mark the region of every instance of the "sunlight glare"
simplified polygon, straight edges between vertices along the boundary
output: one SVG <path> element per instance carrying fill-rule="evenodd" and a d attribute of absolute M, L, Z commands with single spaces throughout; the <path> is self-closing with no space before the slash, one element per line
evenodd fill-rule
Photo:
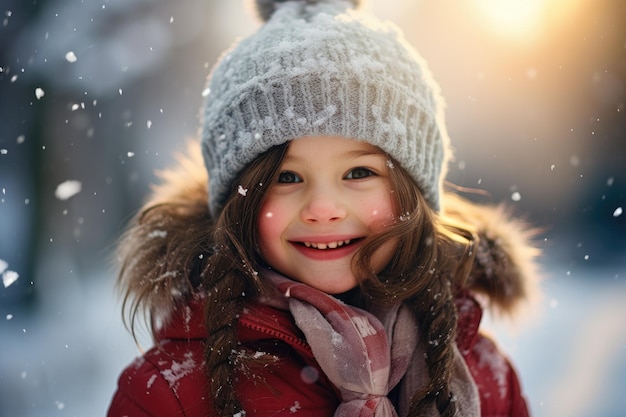
<path fill-rule="evenodd" d="M 475 0 L 479 10 L 488 21 L 490 29 L 501 35 L 526 38 L 535 36 L 541 25 L 543 16 L 548 0 Z"/>
<path fill-rule="evenodd" d="M 553 30 L 560 24 L 568 20 L 574 12 L 578 10 L 581 0 L 474 0 L 475 9 L 486 22 L 486 28 L 499 36 L 526 41 L 539 39 L 543 31 L 548 29 Z"/>

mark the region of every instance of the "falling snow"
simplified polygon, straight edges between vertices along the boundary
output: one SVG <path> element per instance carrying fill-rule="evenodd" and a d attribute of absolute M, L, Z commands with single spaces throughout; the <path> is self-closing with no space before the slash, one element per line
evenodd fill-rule
<path fill-rule="evenodd" d="M 241 186 L 240 184 L 238 187 L 238 193 L 243 196 L 246 196 L 247 194 L 248 189 L 243 188 L 242 184 Z"/>
<path fill-rule="evenodd" d="M 624 383 L 623 373 L 615 371 L 616 367 L 608 365 L 622 359 L 617 354 L 609 355 L 592 355 L 591 353 L 595 351 L 591 349 L 578 351 L 572 347 L 578 339 L 580 331 L 580 323 L 589 323 L 589 330 L 598 329 L 602 326 L 597 326 L 597 322 L 605 323 L 605 320 L 599 320 L 605 316 L 599 315 L 598 311 L 604 309 L 598 308 L 586 309 L 585 314 L 589 317 L 581 316 L 586 319 L 590 317 L 595 320 L 580 320 L 577 325 L 567 326 L 561 326 L 563 320 L 567 319 L 572 323 L 576 323 L 576 318 L 582 318 L 577 315 L 581 309 L 570 307 L 573 305 L 579 305 L 582 303 L 587 303 L 591 300 L 601 307 L 606 305 L 610 306 L 614 305 L 618 313 L 614 315 L 623 317 L 624 310 L 621 301 L 618 296 L 619 291 L 604 291 L 609 280 L 605 280 L 600 284 L 592 275 L 588 281 L 581 280 L 581 282 L 594 282 L 588 287 L 582 286 L 587 291 L 579 291 L 581 287 L 582 284 L 577 282 L 578 285 L 571 285 L 571 280 L 567 280 L 567 284 L 553 284 L 548 288 L 553 292 L 558 294 L 559 298 L 551 298 L 548 306 L 553 309 L 558 309 L 559 315 L 559 320 L 553 320 L 552 316 L 548 315 L 540 320 L 543 326 L 541 331 L 532 336 L 527 336 L 528 344 L 519 343 L 519 348 L 517 353 L 522 359 L 519 364 L 520 369 L 528 373 L 527 378 L 523 378 L 531 390 L 542 394 L 534 396 L 547 402 L 540 408 L 537 404 L 538 412 L 544 412 L 548 415 L 552 415 L 541 409 L 549 409 L 550 401 L 557 401 L 549 394 L 562 392 L 554 387 L 556 386 L 561 388 L 566 387 L 572 388 L 572 386 L 576 387 L 577 385 L 573 383 L 577 378 L 571 378 L 563 377 L 563 375 L 571 375 L 562 369 L 557 369 L 556 371 L 546 372 L 544 366 L 543 370 L 538 362 L 547 357 L 546 352 L 550 353 L 556 351 L 569 353 L 562 361 L 556 361 L 564 364 L 563 368 L 577 369 L 578 375 L 581 367 L 585 367 L 585 364 L 594 364 L 597 371 L 591 375 L 596 377 L 588 379 L 594 382 L 586 384 L 584 392 L 594 393 L 593 387 L 602 387 L 603 391 L 607 391 L 620 383 Z M 33 26 L 37 23 L 43 27 L 41 32 L 32 32 L 30 37 L 35 38 L 39 40 L 46 39 L 45 45 L 49 50 L 38 49 L 38 52 L 31 57 L 34 61 L 31 65 L 36 65 L 39 61 L 38 77 L 43 78 L 42 74 L 52 78 L 45 80 L 45 83 L 41 84 L 46 90 L 39 88 L 35 89 L 34 94 L 37 100 L 43 100 L 42 103 L 49 101 L 55 91 L 58 87 L 56 84 L 54 89 L 51 84 L 55 79 L 60 80 L 65 79 L 65 77 L 58 77 L 59 71 L 54 69 L 52 60 L 48 61 L 39 58 L 47 54 L 48 58 L 53 57 L 64 64 L 63 68 L 72 65 L 72 69 L 76 71 L 76 74 L 82 74 L 86 78 L 78 77 L 73 78 L 77 84 L 81 86 L 87 82 L 92 83 L 89 87 L 90 95 L 92 91 L 104 90 L 109 94 L 112 92 L 116 94 L 122 95 L 122 88 L 117 88 L 121 86 L 127 90 L 124 98 L 133 96 L 133 90 L 130 85 L 140 78 L 132 78 L 128 81 L 121 82 L 119 77 L 127 77 L 127 74 L 138 74 L 142 71 L 147 71 L 143 68 L 149 68 L 148 74 L 153 74 L 162 71 L 163 67 L 158 67 L 159 62 L 148 61 L 144 64 L 141 64 L 142 56 L 137 56 L 133 57 L 133 64 L 136 72 L 130 71 L 112 70 L 109 68 L 102 68 L 102 73 L 105 77 L 102 78 L 92 77 L 93 70 L 88 67 L 82 67 L 90 61 L 89 51 L 97 52 L 98 55 L 104 56 L 104 59 L 95 60 L 100 66 L 104 63 L 117 63 L 116 59 L 111 59 L 111 56 L 107 56 L 111 51 L 117 54 L 112 56 L 122 55 L 123 56 L 128 55 L 124 45 L 134 45 L 140 42 L 122 42 L 125 38 L 120 38 L 113 42 L 103 42 L 106 40 L 115 39 L 115 33 L 128 34 L 135 33 L 124 27 L 121 28 L 117 25 L 110 25 L 113 36 L 103 27 L 96 25 L 99 21 L 105 22 L 105 16 L 111 15 L 117 11 L 127 12 L 124 8 L 132 9 L 136 3 L 142 3 L 132 0 L 124 3 L 129 6 L 122 6 L 123 1 L 120 5 L 110 8 L 107 1 L 106 4 L 97 5 L 97 9 L 104 11 L 96 15 L 98 19 L 91 19 L 92 33 L 85 33 L 89 25 L 82 25 L 82 29 L 78 24 L 76 26 L 83 31 L 80 35 L 90 35 L 81 37 L 83 42 L 90 42 L 97 34 L 98 30 L 109 38 L 99 39 L 98 43 L 95 40 L 91 46 L 99 47 L 97 48 L 87 49 L 81 43 L 72 43 L 79 46 L 72 46 L 79 55 L 78 57 L 74 51 L 68 51 L 68 43 L 63 44 L 64 37 L 60 36 L 60 31 L 53 26 L 51 21 L 45 21 L 42 17 L 48 15 L 57 17 L 50 18 L 54 21 L 60 21 L 63 16 L 67 17 L 70 10 L 78 12 L 86 9 L 85 5 L 89 5 L 89 2 L 80 2 L 84 4 L 80 7 L 73 7 L 77 6 L 71 2 L 58 2 L 56 1 L 50 2 L 58 13 L 43 13 L 47 10 L 43 10 L 41 14 L 42 18 L 38 19 L 33 19 Z M 6 380 L 7 376 L 14 387 L 7 384 L 4 388 L 10 388 L 7 390 L 3 389 L 5 392 L 5 397 L 0 398 L 0 403 L 4 403 L 0 408 L 0 414 L 4 415 L 4 410 L 3 406 L 7 406 L 7 403 L 11 403 L 13 399 L 17 399 L 19 397 L 9 398 L 21 384 L 25 384 L 29 381 L 32 385 L 37 380 L 41 381 L 52 380 L 50 376 L 59 368 L 59 375 L 66 375 L 82 367 L 80 366 L 68 366 L 73 365 L 80 364 L 81 358 L 73 355 L 70 363 L 63 363 L 64 355 L 57 358 L 53 356 L 49 356 L 54 350 L 54 343 L 50 343 L 44 354 L 43 353 L 37 357 L 41 356 L 40 370 L 34 366 L 39 365 L 33 361 L 28 362 L 30 358 L 35 357 L 32 353 L 33 346 L 38 345 L 47 345 L 43 341 L 47 340 L 50 341 L 55 337 L 64 340 L 74 336 L 68 333 L 64 333 L 67 329 L 67 313 L 63 317 L 50 314 L 50 317 L 39 317 L 34 314 L 32 316 L 40 320 L 39 324 L 41 327 L 39 333 L 33 332 L 31 323 L 23 327 L 28 328 L 30 337 L 34 337 L 39 334 L 37 341 L 41 340 L 43 342 L 35 343 L 31 343 L 28 345 L 22 345 L 9 339 L 14 340 L 19 338 L 10 338 L 11 333 L 7 330 L 0 335 L 0 340 L 7 344 L 3 345 L 3 349 L 13 348 L 11 350 L 3 351 L 3 356 L 7 364 L 2 364 L 0 373 Z M 54 377 L 64 384 L 57 384 L 53 387 L 46 387 L 42 396 L 42 392 L 37 392 L 34 388 L 40 389 L 47 384 L 40 384 L 35 387 L 34 385 L 30 386 L 24 385 L 23 388 L 24 393 L 18 391 L 19 394 L 26 395 L 30 395 L 32 404 L 28 405 L 34 410 L 37 399 L 40 404 L 45 403 L 47 407 L 54 407 L 59 410 L 65 409 L 65 413 L 69 415 L 86 415 L 81 413 L 77 413 L 71 408 L 80 402 L 89 402 L 92 398 L 88 395 L 82 395 L 86 386 L 83 378 L 74 374 L 73 377 L 63 378 Z M 93 322 L 95 319 L 96 324 L 104 323 L 110 326 L 110 317 L 117 312 L 117 306 L 112 303 L 109 306 L 109 301 L 110 295 L 107 291 L 109 287 L 99 287 L 103 284 L 89 282 L 88 286 L 103 290 L 97 292 L 98 295 L 91 300 L 90 308 L 83 312 L 85 314 L 75 314 L 76 318 L 84 322 L 76 328 L 88 329 L 92 327 L 96 327 Z M 102 332 L 92 334 L 91 332 L 81 331 L 81 341 L 85 340 L 89 342 L 91 348 L 84 350 L 83 354 L 96 352 L 100 354 L 98 360 L 107 364 L 104 371 L 120 366 L 119 361 L 119 356 L 129 355 L 130 358 L 134 353 L 134 346 L 129 347 L 127 352 L 120 354 L 117 344 L 115 345 L 115 349 L 102 349 L 101 347 L 107 344 L 99 342 L 102 336 Z M 9 257 L 11 265 L 0 258 L 0 275 L 2 277 L 5 288 L 13 284 L 19 278 L 17 273 L 9 269 L 11 268 L 19 270 L 22 276 L 19 284 L 24 284 L 28 282 L 32 279 L 39 285 L 45 284 L 52 281 L 56 287 L 59 288 L 59 281 L 64 282 L 61 278 L 52 280 L 46 279 L 38 281 L 36 276 L 32 278 L 21 268 L 17 268 L 14 262 L 17 262 Z M 70 285 L 63 291 L 57 291 L 63 294 L 63 298 L 59 300 L 50 297 L 50 293 L 43 293 L 41 299 L 48 303 L 47 310 L 67 312 L 63 308 L 70 306 L 78 311 L 78 307 L 83 307 L 84 301 L 83 297 L 77 295 L 70 290 Z M 95 368 L 93 378 L 90 378 L 90 384 L 95 384 L 97 388 L 93 391 L 98 391 L 98 397 L 102 396 L 105 397 L 110 396 L 110 391 L 114 382 L 113 377 L 105 378 L 106 382 L 102 383 L 102 388 L 99 381 L 103 377 L 98 373 L 104 370 Z M 28 74 L 25 74 L 23 69 L 19 76 L 14 71 L 19 71 L 18 64 L 12 68 L 8 61 L 0 68 L 0 72 L 8 82 L 18 84 L 27 79 Z M 547 160 L 543 163 L 544 171 L 547 166 L 550 168 L 551 179 L 560 178 L 556 175 L 564 175 L 568 173 L 568 154 L 564 154 L 562 159 L 558 163 Z M 624 337 L 623 327 L 618 325 L 613 327 L 614 331 L 604 337 L 608 340 L 599 339 L 597 335 L 591 339 L 599 342 L 594 344 L 598 350 L 600 348 L 596 346 L 617 346 L 609 341 L 614 340 L 615 335 L 621 336 L 619 347 L 626 348 L 626 344 L 623 343 Z M 612 220 L 614 223 L 623 219 L 623 208 L 618 201 L 613 201 L 612 205 L 602 209 L 601 215 L 605 221 Z M 58 199 L 65 200 L 70 198 L 81 190 L 81 183 L 75 180 L 73 186 L 61 187 L 63 184 L 59 185 L 55 194 Z M 64 394 L 60 395 L 56 394 L 48 394 L 48 390 L 53 392 L 63 385 L 83 380 L 82 384 L 77 382 L 81 395 L 76 395 Z M 42 145 L 35 136 L 31 137 L 32 132 L 22 125 L 18 129 L 24 132 L 31 132 L 17 137 L 17 143 L 20 144 L 26 142 L 26 136 L 28 136 L 28 144 L 39 149 L 46 149 L 45 145 Z M 544 68 L 540 63 L 536 63 L 534 67 L 521 67 L 521 74 L 526 76 L 526 78 L 540 82 L 538 75 L 540 69 Z M 19 22 L 21 18 L 19 9 L 14 12 L 3 10 L 0 15 L 4 19 L 3 24 L 6 28 L 7 24 L 13 27 L 16 18 Z M 12 158 L 19 157 L 19 152 L 13 147 L 6 146 L 5 148 L 0 149 L 1 164 L 7 161 L 13 162 Z M 188 22 L 184 15 L 177 14 L 176 19 L 177 24 L 167 29 L 172 31 L 170 36 L 174 36 L 173 30 L 187 25 L 192 29 L 192 24 Z M 623 182 L 621 174 L 616 174 L 615 178 L 611 177 L 607 179 L 608 175 L 600 178 L 606 179 L 606 185 L 609 187 L 621 187 Z M 562 391 L 567 391 L 569 395 L 565 398 L 575 404 L 585 404 L 585 395 L 570 395 L 575 390 L 569 389 L 562 389 Z M 1 202 L 6 205 L 5 201 L 10 201 L 11 194 L 14 194 L 15 187 L 6 185 L 10 192 L 6 192 L 3 187 L 0 194 Z M 110 117 L 105 99 L 100 106 L 102 110 L 99 117 L 111 125 L 118 125 L 115 123 L 110 123 L 110 119 L 106 120 L 107 116 Z M 20 323 L 20 329 L 22 329 L 20 320 L 24 320 L 23 314 L 18 314 L 14 311 L 11 312 L 15 314 L 6 314 L 6 320 L 13 320 L 12 324 Z M 10 367 L 17 362 L 24 363 L 29 363 L 30 368 L 28 374 L 25 370 Z M 151 129 L 152 121 L 144 119 L 135 119 L 137 125 L 142 124 L 144 128 Z M 157 51 L 165 49 L 163 44 L 159 45 L 158 38 L 153 37 L 149 40 L 155 46 L 153 50 Z M 582 165 L 582 159 L 577 156 L 572 156 L 569 160 L 569 165 L 576 166 Z M 154 238 L 165 238 L 168 232 L 156 230 L 149 234 Z M 511 200 L 516 201 L 521 200 L 521 194 L 509 189 L 508 194 Z M 180 45 L 182 42 L 175 42 L 168 37 L 164 37 L 162 41 L 172 45 Z M 64 257 L 60 257 L 57 253 L 52 253 L 53 260 L 58 258 L 60 263 L 68 260 Z M 55 245 L 49 245 L 55 247 L 60 245 L 56 243 L 64 241 L 60 235 L 54 235 L 55 241 Z M 489 73 L 486 74 L 481 72 L 480 77 L 485 83 L 489 81 Z M 29 99 L 32 100 L 34 85 L 26 90 Z M 46 152 L 46 156 L 52 154 L 59 149 L 53 149 L 52 143 L 48 143 L 48 147 L 52 151 Z M 78 112 L 71 117 L 78 118 L 86 117 L 86 112 Z M 126 22 L 130 22 L 134 25 L 138 19 L 118 19 L 118 21 Z M 149 135 L 159 135 L 161 128 L 156 130 L 148 130 Z M 610 376 L 615 374 L 619 374 L 614 382 L 608 378 L 602 378 L 602 376 Z M 602 374 L 598 369 L 604 369 L 611 368 L 614 372 Z M 77 111 L 82 107 L 78 104 L 70 104 L 72 110 Z M 143 163 L 147 158 L 143 157 L 132 161 L 136 164 Z M 525 202 L 530 205 L 532 196 L 524 194 Z M 623 114 L 623 103 L 619 103 L 617 107 L 617 112 Z M 239 193 L 245 196 L 248 190 L 240 186 Z M 26 51 L 25 45 L 22 43 L 19 48 L 15 46 L 15 50 Z M 210 89 L 202 90 L 202 96 L 205 97 L 210 94 Z M 50 52 L 50 44 L 55 41 L 57 42 L 55 49 Z M 165 122 L 163 119 L 155 120 L 160 128 Z M 605 301 L 614 296 L 616 301 L 610 304 Z M 543 331 L 548 325 L 555 326 L 551 331 Z M 61 6 L 65 3 L 72 5 L 70 9 L 65 9 Z M 126 157 L 131 158 L 135 156 L 135 152 L 128 152 Z M 244 417 L 245 412 L 235 413 L 235 417 Z M 125 341 L 124 336 L 123 329 L 119 329 L 121 335 L 120 339 Z M 576 352 L 580 355 L 586 352 L 590 352 L 585 357 L 579 358 Z M 161 20 L 168 21 L 167 15 L 161 15 Z M 21 39 L 29 39 L 25 30 L 24 36 L 20 36 Z M 17 217 L 11 217 L 10 222 L 13 223 L 19 216 L 19 212 Z M 626 46 L 618 42 L 619 48 L 623 50 Z M 117 180 L 106 183 L 115 185 L 120 181 Z M 50 274 L 50 268 L 43 268 L 46 274 Z M 211 63 L 205 61 L 204 68 L 208 68 Z M 92 411 L 97 408 L 92 402 L 90 405 Z M 17 381 L 12 382 L 10 378 L 14 374 Z M 572 279 L 576 274 L 576 270 L 571 270 Z M 14 141 L 18 131 L 14 136 L 10 136 L 10 140 Z M 78 176 L 76 177 L 87 181 L 87 177 Z M 174 22 L 173 16 L 168 18 L 170 23 Z M 584 407 L 579 407 L 583 409 L 578 415 L 584 415 Z M 23 63 L 27 70 L 32 71 L 26 65 L 26 60 Z M 81 240 L 86 242 L 87 232 Z M 37 414 L 42 415 L 46 412 L 39 410 Z M 124 150 L 118 150 L 119 154 L 124 155 Z M 591 256 L 599 258 L 594 251 Z M 585 253 L 578 253 L 576 257 L 580 257 Z M 157 52 L 153 52 L 150 57 L 157 55 Z M 80 96 L 72 99 L 75 100 L 81 100 Z M 76 279 L 75 274 L 66 274 L 71 276 Z M 60 197 L 59 195 L 59 189 L 63 189 Z M 389 168 L 393 168 L 393 164 L 389 161 L 390 165 Z M 580 342 L 582 345 L 585 341 L 580 338 Z M 81 19 L 73 19 L 77 22 L 81 22 Z M 13 179 L 11 173 L 9 173 L 9 179 Z M 589 339 L 589 332 L 583 332 L 587 334 L 587 339 Z M 607 397 L 616 397 L 616 395 L 607 395 Z M 481 184 L 482 179 L 478 179 L 478 184 Z M 32 209 L 33 205 L 31 201 L 31 205 L 27 208 Z M 98 410 L 99 415 L 105 410 Z M 50 197 L 50 188 L 48 189 L 48 197 Z M 40 62 L 48 62 L 44 66 Z M 164 113 L 163 109 L 160 109 L 160 114 Z M 107 209 L 107 213 L 115 211 Z M 589 255 L 585 255 L 585 259 L 589 259 Z M 107 327 L 107 335 L 111 330 Z M 578 206 L 571 204 L 572 207 L 578 208 Z M 489 172 L 487 172 L 485 178 L 488 178 Z M 67 209 L 63 215 L 68 215 Z M 570 275 L 570 271 L 567 272 L 568 279 Z M 10 401 L 2 401 L 2 399 L 6 400 L 8 397 Z M 18 45 L 17 35 L 15 44 Z M 621 192 L 621 188 L 614 193 Z M 14 415 L 24 415 L 23 413 L 19 413 Z M 22 152 L 28 149 L 23 147 Z M 569 337 L 561 336 L 563 333 Z M 157 103 L 157 101 L 154 101 L 149 104 Z M 107 173 L 114 178 L 112 173 Z M 269 218 L 272 213 L 267 213 Z M 82 224 L 82 219 L 80 219 L 79 224 Z M 619 314 L 619 309 L 621 309 L 622 314 Z M 573 331 L 569 332 L 570 329 L 577 329 Z M 571 113 L 578 115 L 577 113 L 572 111 Z M 12 286 L 9 290 L 15 290 Z M 557 333 L 560 337 L 554 337 Z M 572 360 L 564 360 L 571 357 Z M 13 401 L 17 404 L 21 401 Z M 566 70 L 572 71 L 571 67 Z M 50 187 L 54 188 L 53 182 Z M 546 79 L 551 77 L 540 77 Z M 60 401 L 64 399 L 67 403 Z M 151 33 L 149 30 L 144 33 Z M 565 311 L 572 314 L 565 314 Z M 607 314 L 606 317 L 613 317 Z M 79 36 L 76 40 L 81 40 Z M 576 126 L 577 130 L 582 130 Z M 17 171 L 15 177 L 18 178 Z M 69 211 L 70 216 L 73 211 Z M 2 236 L 3 232 L 0 232 L 0 236 Z M 54 305 L 54 310 L 50 309 Z M 529 394 L 529 398 L 534 397 Z M 72 401 L 67 400 L 72 397 Z M 609 312 L 608 307 L 605 311 Z M 108 15 L 105 15 L 104 9 Z M 523 187 L 522 191 L 527 189 Z M 607 193 L 607 202 L 609 195 Z M 63 220 L 69 219 L 69 216 Z M 202 258 L 203 254 L 198 256 Z M 518 343 L 513 345 L 517 347 Z M 45 366 L 43 366 L 45 357 Z M 596 414 L 601 412 L 597 410 Z M 625 350 L 621 349 L 620 353 Z M 11 372 L 6 371 L 8 368 Z M 40 34 L 37 38 L 36 34 Z M 61 107 L 65 107 L 64 103 Z M 105 278 L 109 278 L 108 274 Z M 101 282 L 107 280 L 99 280 Z M 594 325 L 590 325 L 593 321 Z M 113 350 L 114 354 L 110 354 Z M 613 360 L 609 359 L 613 356 Z M 563 404 L 562 400 L 559 404 Z M 159 103 L 164 106 L 164 103 Z M 131 115 L 136 117 L 136 114 Z M 0 174 L 1 179 L 3 174 Z M 563 206 L 558 206 L 559 209 Z M 1 242 L 3 237 L 0 237 Z M 44 265 L 49 265 L 45 262 Z M 8 326 L 4 329 L 9 329 Z M 48 329 L 51 329 L 48 334 Z M 46 375 L 46 378 L 41 377 Z M 597 407 L 597 402 L 594 406 Z M 233 24 L 232 27 L 237 26 Z M 548 71 L 544 69 L 541 71 Z M 46 100 L 43 99 L 45 95 Z M 94 99 L 94 106 L 96 105 Z M 600 343 L 602 341 L 607 343 Z M 51 397 L 48 395 L 55 395 Z M 45 326 L 40 325 L 43 323 Z M 156 374 L 153 378 L 157 377 Z M 294 406 L 298 405 L 297 402 Z M 581 274 L 579 273 L 579 279 Z M 111 357 L 106 356 L 107 354 Z M 141 152 L 141 150 L 136 151 Z"/>
<path fill-rule="evenodd" d="M 66 200 L 72 197 L 80 192 L 82 188 L 82 184 L 80 181 L 72 180 L 68 180 L 58 185 L 55 191 L 55 197 L 61 200 Z"/>
<path fill-rule="evenodd" d="M 68 51 L 65 56 L 66 60 L 70 63 L 73 63 L 77 61 L 77 58 L 74 52 L 72 51 Z"/>
<path fill-rule="evenodd" d="M 4 287 L 6 288 L 8 287 L 18 280 L 19 276 L 20 275 L 16 272 L 11 270 L 7 270 L 2 273 L 2 279 Z"/>

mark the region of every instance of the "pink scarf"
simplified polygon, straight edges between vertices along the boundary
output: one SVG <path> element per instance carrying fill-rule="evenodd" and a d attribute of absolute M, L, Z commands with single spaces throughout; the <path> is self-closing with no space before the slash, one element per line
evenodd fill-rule
<path fill-rule="evenodd" d="M 317 361 L 328 378 L 340 391 L 342 401 L 335 412 L 334 417 L 397 417 L 397 412 L 387 395 L 407 374 L 401 390 L 400 407 L 405 413 L 411 394 L 425 382 L 427 373 L 423 349 L 418 348 L 419 337 L 418 326 L 412 313 L 402 304 L 378 311 L 374 314 L 358 308 L 347 305 L 334 297 L 304 284 L 289 279 L 273 272 L 268 272 L 267 276 L 284 296 L 297 325 L 303 332 Z M 472 417 L 479 416 L 476 388 L 460 355 L 457 350 L 457 374 L 452 386 L 463 389 L 459 398 L 469 401 L 458 415 Z M 433 409 L 433 416 L 438 415 Z"/>

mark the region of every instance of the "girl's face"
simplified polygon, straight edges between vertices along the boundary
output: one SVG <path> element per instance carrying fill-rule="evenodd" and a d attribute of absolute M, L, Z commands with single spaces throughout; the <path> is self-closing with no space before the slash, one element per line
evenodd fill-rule
<path fill-rule="evenodd" d="M 379 232 L 397 219 L 391 192 L 388 157 L 377 148 L 364 142 L 334 137 L 319 136 L 302 138 L 291 142 L 280 169 L 277 182 L 272 185 L 261 208 L 258 220 L 258 227 L 261 255 L 272 268 L 291 278 L 330 294 L 342 293 L 358 286 L 358 281 L 351 270 L 351 262 L 355 252 L 362 244 L 364 239 Z M 397 245 L 397 241 L 388 241 L 376 252 L 371 264 L 377 273 L 388 263 Z"/>

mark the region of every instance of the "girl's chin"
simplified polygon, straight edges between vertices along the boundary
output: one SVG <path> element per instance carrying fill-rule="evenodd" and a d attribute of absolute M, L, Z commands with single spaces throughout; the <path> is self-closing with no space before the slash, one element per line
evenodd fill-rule
<path fill-rule="evenodd" d="M 333 295 L 337 295 L 349 292 L 356 288 L 358 285 L 352 276 L 347 282 L 342 283 L 338 285 L 338 281 L 327 282 L 316 282 L 313 280 L 302 280 L 294 278 L 294 280 L 304 283 L 325 293 Z"/>

